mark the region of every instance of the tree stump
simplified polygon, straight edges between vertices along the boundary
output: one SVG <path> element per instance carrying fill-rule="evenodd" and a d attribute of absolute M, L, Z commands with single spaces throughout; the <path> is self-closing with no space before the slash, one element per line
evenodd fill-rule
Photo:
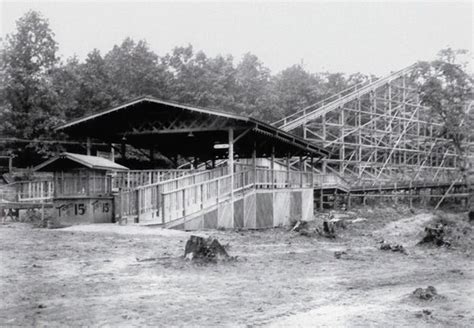
<path fill-rule="evenodd" d="M 223 246 L 219 243 L 217 239 L 210 238 L 206 239 L 198 236 L 192 235 L 187 242 L 185 246 L 185 250 L 184 257 L 193 260 L 198 259 L 215 262 L 216 260 L 226 259 L 230 258 Z"/>

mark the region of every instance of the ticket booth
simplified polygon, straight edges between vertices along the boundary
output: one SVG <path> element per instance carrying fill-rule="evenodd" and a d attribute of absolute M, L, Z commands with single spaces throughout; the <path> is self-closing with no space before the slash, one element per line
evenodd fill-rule
<path fill-rule="evenodd" d="M 112 222 L 114 216 L 113 210 L 112 177 L 116 172 L 129 170 L 127 168 L 108 159 L 100 157 L 71 153 L 62 153 L 37 166 L 34 170 L 41 172 L 53 172 L 53 178 L 54 193 L 53 204 L 53 211 L 52 216 L 60 222 L 64 224 L 105 223 Z"/>

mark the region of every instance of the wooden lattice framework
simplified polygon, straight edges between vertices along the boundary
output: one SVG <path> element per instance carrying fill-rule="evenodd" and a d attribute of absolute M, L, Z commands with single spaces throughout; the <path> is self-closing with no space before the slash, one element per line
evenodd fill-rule
<path fill-rule="evenodd" d="M 283 130 L 290 131 L 299 129 L 304 138 L 331 151 L 332 155 L 324 161 L 324 170 L 342 175 L 353 186 L 374 186 L 388 184 L 410 182 L 414 184 L 432 183 L 443 184 L 450 184 L 460 179 L 456 152 L 451 142 L 442 136 L 442 124 L 431 115 L 429 109 L 421 104 L 416 86 L 411 75 L 414 66 L 412 66 L 371 83 L 352 87 L 324 101 L 304 109 L 276 123 Z"/>

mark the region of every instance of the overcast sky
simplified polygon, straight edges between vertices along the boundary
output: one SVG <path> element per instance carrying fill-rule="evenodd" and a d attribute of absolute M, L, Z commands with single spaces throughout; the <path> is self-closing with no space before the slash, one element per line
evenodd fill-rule
<path fill-rule="evenodd" d="M 60 54 L 65 58 L 75 54 L 81 59 L 95 47 L 104 53 L 128 36 L 136 40 L 145 39 L 157 54 L 163 55 L 176 46 L 191 44 L 211 56 L 218 54 L 232 54 L 237 62 L 246 51 L 254 53 L 275 73 L 296 63 L 303 63 L 306 69 L 313 72 L 319 71 L 360 72 L 381 75 L 403 68 L 418 60 L 432 60 L 439 50 L 447 46 L 472 50 L 473 32 L 473 7 L 471 2 L 404 2 L 343 2 L 279 3 L 259 2 L 217 3 L 193 2 L 189 3 L 143 2 L 37 2 L 1 2 L 1 36 L 15 31 L 15 21 L 29 9 L 37 10 L 47 17 L 59 43 Z"/>

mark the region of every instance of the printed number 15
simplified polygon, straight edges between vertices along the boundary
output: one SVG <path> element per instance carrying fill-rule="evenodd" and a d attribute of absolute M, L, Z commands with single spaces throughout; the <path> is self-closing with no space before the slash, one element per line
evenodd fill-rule
<path fill-rule="evenodd" d="M 75 215 L 83 215 L 85 212 L 85 205 L 83 204 L 75 204 Z"/>

